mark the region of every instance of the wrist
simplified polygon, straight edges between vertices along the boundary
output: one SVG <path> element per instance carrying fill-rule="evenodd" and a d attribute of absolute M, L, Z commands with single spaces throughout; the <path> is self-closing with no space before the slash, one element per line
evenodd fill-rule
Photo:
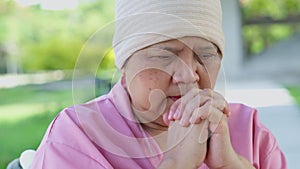
<path fill-rule="evenodd" d="M 171 169 L 175 168 L 176 164 L 176 160 L 172 158 L 163 158 L 159 165 L 158 165 L 157 169 Z"/>
<path fill-rule="evenodd" d="M 239 169 L 243 168 L 248 169 L 252 169 L 254 168 L 252 164 L 250 164 L 250 162 L 248 160 L 241 156 L 237 154 L 236 153 L 235 161 L 233 158 L 230 164 L 222 167 L 217 169 Z"/>
<path fill-rule="evenodd" d="M 197 169 L 199 166 L 196 165 L 191 162 L 183 161 L 178 160 L 182 158 L 176 159 L 172 157 L 166 157 L 166 158 L 164 157 L 161 162 L 158 166 L 157 169 L 183 169 L 181 168 L 190 169 Z"/>

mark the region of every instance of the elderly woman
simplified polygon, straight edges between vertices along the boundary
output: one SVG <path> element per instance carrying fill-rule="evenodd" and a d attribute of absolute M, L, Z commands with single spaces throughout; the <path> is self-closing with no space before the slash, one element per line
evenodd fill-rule
<path fill-rule="evenodd" d="M 171 0 L 116 0 L 116 29 L 113 45 L 116 55 L 116 65 L 123 72 L 123 76 L 107 95 L 95 99 L 85 104 L 73 106 L 62 111 L 50 125 L 44 138 L 36 153 L 32 168 L 64 168 L 84 168 L 95 169 L 103 168 L 107 169 L 116 168 L 163 168 L 202 168 L 261 168 L 266 169 L 287 168 L 285 159 L 273 135 L 259 121 L 256 110 L 241 104 L 228 104 L 224 97 L 213 90 L 216 82 L 224 51 L 221 6 L 219 0 L 191 0 L 187 1 Z"/>

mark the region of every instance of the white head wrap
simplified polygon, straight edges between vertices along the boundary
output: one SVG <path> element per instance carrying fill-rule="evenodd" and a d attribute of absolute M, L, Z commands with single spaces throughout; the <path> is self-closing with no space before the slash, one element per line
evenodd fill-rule
<path fill-rule="evenodd" d="M 135 52 L 148 46 L 161 42 L 188 36 L 194 36 L 203 38 L 215 44 L 220 49 L 222 56 L 224 53 L 224 37 L 222 29 L 222 13 L 220 0 L 115 0 L 115 6 L 116 28 L 113 42 L 113 46 L 116 56 L 115 63 L 120 70 L 128 58 Z"/>

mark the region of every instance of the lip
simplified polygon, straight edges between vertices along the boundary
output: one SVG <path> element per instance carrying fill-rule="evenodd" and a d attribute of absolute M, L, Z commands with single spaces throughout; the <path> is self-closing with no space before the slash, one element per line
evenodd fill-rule
<path fill-rule="evenodd" d="M 170 99 L 174 101 L 175 101 L 181 98 L 181 96 L 169 96 Z"/>

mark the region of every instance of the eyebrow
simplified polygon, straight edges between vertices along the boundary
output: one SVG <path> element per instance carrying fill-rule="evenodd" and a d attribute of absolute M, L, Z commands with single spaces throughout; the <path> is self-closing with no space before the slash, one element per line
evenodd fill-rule
<path fill-rule="evenodd" d="M 218 48 L 216 46 L 212 45 L 211 47 L 211 45 L 209 46 L 199 47 L 194 50 L 198 51 L 201 50 L 199 51 L 208 50 L 214 50 L 218 51 Z"/>
<path fill-rule="evenodd" d="M 159 47 L 154 47 L 161 50 L 162 50 L 171 52 L 176 54 L 177 53 L 183 50 L 182 48 L 175 47 L 161 46 L 157 46 Z M 201 51 L 216 50 L 218 53 L 218 48 L 214 45 L 207 45 L 209 46 L 204 46 L 195 48 L 193 51 Z"/>
<path fill-rule="evenodd" d="M 159 49 L 167 51 L 174 53 L 177 53 L 183 50 L 181 48 L 171 47 L 158 47 L 158 49 Z"/>

